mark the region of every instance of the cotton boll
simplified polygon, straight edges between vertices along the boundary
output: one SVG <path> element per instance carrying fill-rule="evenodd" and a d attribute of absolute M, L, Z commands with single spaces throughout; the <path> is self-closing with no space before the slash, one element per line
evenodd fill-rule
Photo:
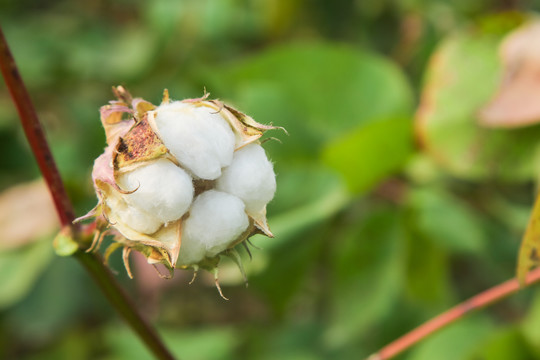
<path fill-rule="evenodd" d="M 234 150 L 235 138 L 233 131 L 224 118 L 218 113 L 212 113 L 212 109 L 203 106 L 197 107 L 189 103 L 177 102 L 159 106 L 153 113 L 153 121 L 160 137 L 165 145 L 182 166 L 190 171 L 196 176 L 203 179 L 213 180 L 221 175 L 221 168 L 227 166 L 231 163 Z"/>
<path fill-rule="evenodd" d="M 276 184 L 272 165 L 259 145 L 249 145 L 259 140 L 265 132 L 278 127 L 258 123 L 251 117 L 216 99 L 209 99 L 208 93 L 199 98 L 171 102 L 168 91 L 164 90 L 161 105 L 156 106 L 143 99 L 134 97 L 122 86 L 112 88 L 116 99 L 101 107 L 100 114 L 107 141 L 105 152 L 95 161 L 92 178 L 99 201 L 97 206 L 86 215 L 75 221 L 95 218 L 96 233 L 110 231 L 116 246 L 124 248 L 124 261 L 131 250 L 140 252 L 153 264 L 163 264 L 172 272 L 175 266 L 199 268 L 215 272 L 220 255 L 235 255 L 230 249 L 256 233 L 273 237 L 266 220 L 266 205 L 273 197 Z M 96 238 L 91 248 L 99 246 L 100 237 Z"/>
<path fill-rule="evenodd" d="M 216 181 L 216 189 L 236 196 L 243 200 L 246 206 L 246 213 L 251 214 L 261 212 L 264 207 L 274 196 L 276 189 L 276 182 L 272 164 L 268 159 L 263 148 L 258 144 L 253 143 L 242 148 L 236 151 L 231 165 L 223 170 L 223 175 Z"/>
<path fill-rule="evenodd" d="M 199 120 L 199 125 L 202 132 L 206 134 L 206 138 L 211 146 L 220 163 L 221 167 L 229 166 L 232 161 L 236 140 L 233 132 L 229 124 L 221 115 L 210 108 L 202 106 L 200 107 L 195 107 L 192 109 Z"/>
<path fill-rule="evenodd" d="M 182 236 L 182 241 L 179 260 L 181 264 L 187 265 L 199 262 L 205 257 L 212 257 L 225 250 L 246 230 L 249 224 L 248 218 L 244 210 L 244 204 L 238 197 L 222 192 L 213 190 L 209 190 L 198 196 L 194 201 L 189 216 L 184 222 Z"/>
<path fill-rule="evenodd" d="M 157 231 L 161 227 L 162 223 L 157 219 L 151 215 L 138 209 L 134 207 L 131 207 L 125 211 L 118 212 L 118 215 L 123 222 L 134 230 L 146 234 L 151 234 Z"/>
<path fill-rule="evenodd" d="M 206 250 L 205 246 L 195 238 L 187 235 L 185 231 L 182 234 L 180 249 L 180 251 L 177 263 L 178 266 L 187 265 L 197 264 L 205 258 Z"/>
<path fill-rule="evenodd" d="M 132 229 L 143 234 L 151 234 L 156 232 L 161 227 L 162 223 L 160 220 L 138 208 L 133 206 L 129 206 L 121 197 L 110 196 L 112 197 L 107 198 L 106 203 L 110 210 L 109 219 L 111 223 L 115 224 L 120 222 Z"/>
<path fill-rule="evenodd" d="M 194 190 L 191 177 L 185 171 L 166 159 L 162 159 L 152 163 L 138 168 L 134 170 L 119 176 L 118 181 L 120 187 L 127 191 L 136 191 L 125 195 L 126 200 L 131 204 L 156 217 L 164 223 L 176 220 L 183 216 L 190 206 L 193 199 Z"/>

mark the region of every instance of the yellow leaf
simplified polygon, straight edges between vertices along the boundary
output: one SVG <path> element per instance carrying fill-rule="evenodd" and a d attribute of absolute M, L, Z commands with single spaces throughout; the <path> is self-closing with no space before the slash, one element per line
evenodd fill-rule
<path fill-rule="evenodd" d="M 522 241 L 519 253 L 517 271 L 517 275 L 520 285 L 524 286 L 526 282 L 526 277 L 530 269 L 537 266 L 540 264 L 540 196 L 538 196 L 536 200 L 524 235 Z"/>

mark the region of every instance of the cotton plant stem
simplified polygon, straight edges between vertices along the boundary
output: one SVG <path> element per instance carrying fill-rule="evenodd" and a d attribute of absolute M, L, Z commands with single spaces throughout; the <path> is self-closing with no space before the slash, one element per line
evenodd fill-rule
<path fill-rule="evenodd" d="M 94 279 L 109 301 L 117 311 L 137 334 L 157 359 L 167 360 L 174 359 L 159 337 L 155 329 L 140 316 L 130 298 L 118 286 L 112 274 L 103 264 L 101 260 L 92 254 L 79 251 L 74 255 L 84 266 Z"/>
<path fill-rule="evenodd" d="M 0 26 L 0 68 L 8 89 L 16 106 L 24 131 L 42 174 L 50 190 L 62 227 L 73 227 L 72 223 L 75 217 L 72 205 L 67 194 L 34 107 L 19 72 L 4 35 Z M 109 270 L 97 255 L 79 250 L 74 255 L 86 269 L 96 282 L 111 304 L 137 334 L 157 359 L 166 360 L 174 359 L 154 329 L 138 312 L 135 306 L 122 289 Z"/>
<path fill-rule="evenodd" d="M 368 360 L 385 360 L 390 359 L 411 347 L 432 334 L 460 319 L 470 312 L 487 306 L 493 303 L 501 300 L 511 295 L 520 290 L 520 286 L 518 280 L 514 278 L 493 287 L 461 303 L 441 314 L 435 317 L 387 345 L 377 352 L 369 357 Z M 528 273 L 526 284 L 527 286 L 540 281 L 540 267 Z"/>
<path fill-rule="evenodd" d="M 47 184 L 50 191 L 62 226 L 71 226 L 71 223 L 74 218 L 74 212 L 66 192 L 50 150 L 36 112 L 32 104 L 31 100 L 17 67 L 1 28 L 0 29 L 0 67 L 8 89 L 15 104 L 25 133 L 41 172 Z"/>

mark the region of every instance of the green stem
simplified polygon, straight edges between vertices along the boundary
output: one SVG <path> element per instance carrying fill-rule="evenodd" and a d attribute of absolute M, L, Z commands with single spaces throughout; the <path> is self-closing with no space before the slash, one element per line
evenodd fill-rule
<path fill-rule="evenodd" d="M 167 349 L 159 337 L 156 331 L 140 316 L 131 300 L 117 284 L 112 274 L 95 255 L 81 251 L 77 251 L 74 255 L 84 266 L 94 279 L 111 304 L 137 334 L 158 359 L 168 360 L 174 358 Z"/>
<path fill-rule="evenodd" d="M 77 238 L 77 232 L 72 223 L 74 216 L 72 205 L 67 194 L 34 107 L 17 67 L 4 35 L 0 26 L 0 69 L 18 112 L 26 136 L 38 165 L 51 193 L 62 227 L 69 227 L 73 229 Z M 166 360 L 174 359 L 152 326 L 137 312 L 136 308 L 119 285 L 109 270 L 96 255 L 78 250 L 74 255 L 92 276 L 111 304 L 153 353 L 156 358 Z"/>

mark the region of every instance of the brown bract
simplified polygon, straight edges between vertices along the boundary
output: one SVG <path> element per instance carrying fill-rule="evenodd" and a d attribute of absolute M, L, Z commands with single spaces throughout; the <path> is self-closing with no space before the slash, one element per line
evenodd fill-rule
<path fill-rule="evenodd" d="M 168 154 L 168 150 L 151 128 L 147 121 L 146 114 L 142 119 L 131 128 L 123 137 L 119 137 L 114 151 L 115 155 L 113 161 L 114 170 L 118 172 L 126 172 L 132 170 L 136 167 L 141 165 L 146 162 L 151 161 Z"/>
<path fill-rule="evenodd" d="M 540 122 L 540 41 L 540 21 L 533 21 L 514 31 L 504 39 L 500 47 L 500 55 L 503 66 L 503 77 L 497 93 L 493 98 L 479 113 L 479 123 L 484 126 L 498 128 L 514 128 L 532 125 Z"/>
<path fill-rule="evenodd" d="M 48 188 L 42 180 L 37 180 L 10 188 L 0 193 L 0 240 L 0 251 L 14 249 L 36 241 L 46 236 L 50 236 L 58 227 L 58 220 L 55 213 L 54 206 Z"/>

